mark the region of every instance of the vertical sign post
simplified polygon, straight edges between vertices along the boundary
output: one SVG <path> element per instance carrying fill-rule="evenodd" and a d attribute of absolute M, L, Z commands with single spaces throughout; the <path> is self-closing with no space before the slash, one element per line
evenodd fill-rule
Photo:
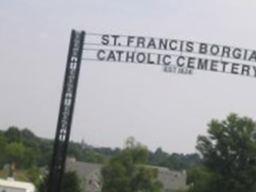
<path fill-rule="evenodd" d="M 63 172 L 64 174 L 65 163 L 67 150 L 70 134 L 72 119 L 73 111 L 75 102 L 77 86 L 78 82 L 80 67 L 82 56 L 84 41 L 85 32 L 80 32 L 72 30 L 70 41 L 68 56 L 67 61 L 64 81 L 61 99 L 57 126 L 54 145 L 52 160 L 49 177 L 48 184 L 47 192 L 60 192 L 60 188 Z"/>

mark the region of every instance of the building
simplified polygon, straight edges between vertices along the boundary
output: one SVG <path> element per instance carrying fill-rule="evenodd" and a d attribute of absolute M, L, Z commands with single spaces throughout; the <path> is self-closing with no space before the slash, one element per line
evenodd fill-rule
<path fill-rule="evenodd" d="M 168 168 L 162 167 L 154 167 L 158 169 L 158 177 L 159 181 L 163 184 L 163 191 L 166 192 L 174 192 L 181 189 L 185 189 L 189 186 L 186 185 L 187 176 L 186 171 L 177 171 L 169 170 Z"/>
<path fill-rule="evenodd" d="M 32 183 L 16 181 L 14 179 L 10 178 L 6 180 L 0 179 L 0 192 L 35 192 L 35 187 Z"/>
<path fill-rule="evenodd" d="M 97 164 L 81 162 L 77 161 L 74 159 L 68 159 L 66 165 L 66 171 L 75 171 L 81 179 L 83 187 L 84 192 L 100 192 L 101 190 L 102 183 L 101 176 L 101 170 L 102 166 L 101 164 Z M 187 187 L 186 182 L 187 176 L 185 171 L 180 172 L 178 171 L 172 171 L 167 168 L 161 167 L 149 167 L 158 169 L 158 177 L 159 181 L 163 184 L 163 192 L 174 192 L 177 190 L 182 189 L 186 189 Z"/>

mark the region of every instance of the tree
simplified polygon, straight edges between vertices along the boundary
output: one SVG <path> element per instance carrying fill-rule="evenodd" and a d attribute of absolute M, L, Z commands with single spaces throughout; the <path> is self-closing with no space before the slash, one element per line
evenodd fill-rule
<path fill-rule="evenodd" d="M 218 175 L 212 171 L 203 166 L 198 166 L 188 170 L 188 174 L 187 183 L 188 183 L 192 184 L 190 190 L 188 191 L 193 192 L 219 192 L 216 187 L 216 182 L 218 178 Z"/>
<path fill-rule="evenodd" d="M 16 127 L 12 126 L 14 127 L 9 127 L 7 131 L 5 133 L 6 139 L 7 137 L 8 142 L 20 142 L 21 138 L 21 134 L 20 130 Z"/>
<path fill-rule="evenodd" d="M 138 143 L 132 138 L 129 138 L 126 143 L 126 146 L 124 150 L 120 152 L 121 153 L 114 157 L 102 168 L 103 183 L 102 192 L 157 192 L 161 191 L 162 185 L 157 179 L 158 171 L 155 169 L 145 166 L 148 156 L 148 151 L 145 147 Z"/>
<path fill-rule="evenodd" d="M 201 192 L 209 191 L 216 192 L 254 192 L 256 189 L 256 147 L 255 135 L 256 125 L 252 119 L 245 117 L 240 117 L 235 114 L 230 114 L 225 121 L 212 120 L 210 123 L 207 136 L 198 136 L 197 148 L 203 157 L 204 171 L 197 170 L 197 174 L 192 180 L 194 187 L 192 187 L 192 191 Z M 207 184 L 203 187 L 198 187 L 203 182 Z M 203 173 L 208 176 L 202 177 Z"/>
<path fill-rule="evenodd" d="M 15 167 L 19 167 L 22 166 L 23 162 L 24 162 L 26 149 L 24 145 L 21 143 L 14 142 L 9 144 L 7 144 L 5 149 L 8 161 L 10 162 L 8 163 L 12 163 Z"/>
<path fill-rule="evenodd" d="M 180 171 L 190 169 L 190 168 L 200 164 L 200 156 L 197 154 L 181 154 L 175 153 L 169 154 L 165 152 L 160 148 L 156 148 L 158 149 L 153 153 L 150 153 L 149 159 L 149 163 L 153 165 L 165 167 L 169 168 L 171 170 L 176 170 Z"/>
<path fill-rule="evenodd" d="M 6 155 L 5 152 L 6 154 L 5 148 L 7 143 L 6 139 L 2 133 L 0 133 L 0 153 L 1 151 L 0 160 L 0 169 L 2 168 L 4 164 L 6 159 Z"/>
<path fill-rule="evenodd" d="M 63 177 L 61 188 L 61 191 L 64 192 L 80 192 L 82 191 L 81 186 L 81 182 L 77 174 L 75 173 L 77 172 L 66 172 Z"/>
<path fill-rule="evenodd" d="M 37 152 L 34 150 L 30 148 L 25 146 L 23 143 L 13 142 L 11 143 L 6 145 L 5 149 L 6 157 L 7 161 L 17 168 L 28 168 L 35 165 L 36 163 Z"/>
<path fill-rule="evenodd" d="M 31 182 L 38 188 L 43 180 L 43 175 L 41 170 L 37 167 L 34 166 L 32 167 L 27 170 L 26 171 L 26 175 L 29 181 Z"/>
<path fill-rule="evenodd" d="M 72 172 L 65 172 L 63 175 L 62 182 L 60 187 L 60 191 L 63 192 L 82 192 L 81 181 L 79 178 L 79 177 L 76 172 L 70 171 Z M 49 175 L 48 175 L 43 178 L 43 180 L 38 185 L 37 191 L 39 192 L 43 192 L 47 191 L 47 185 L 49 177 Z"/>

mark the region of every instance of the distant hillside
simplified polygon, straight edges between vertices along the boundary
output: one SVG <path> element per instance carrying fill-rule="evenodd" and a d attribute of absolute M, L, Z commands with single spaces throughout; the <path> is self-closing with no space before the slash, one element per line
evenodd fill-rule
<path fill-rule="evenodd" d="M 5 163 L 11 163 L 15 162 L 15 165 L 19 168 L 28 168 L 34 166 L 42 167 L 48 165 L 51 159 L 53 143 L 53 140 L 41 138 L 37 136 L 31 131 L 28 129 L 20 129 L 17 127 L 11 127 L 4 131 L 0 131 L 0 165 L 2 168 Z M 164 166 L 169 168 L 173 170 L 179 170 L 188 169 L 200 163 L 200 159 L 199 155 L 195 154 L 179 154 L 177 153 L 169 154 L 165 152 L 159 147 L 155 152 L 150 152 L 148 164 L 153 165 L 160 166 Z M 71 141 L 69 145 L 68 156 L 74 157 L 80 161 L 95 163 L 102 163 L 106 161 L 111 157 L 117 155 L 122 150 L 118 148 L 113 149 L 106 147 L 94 147 L 83 142 L 81 143 Z"/>

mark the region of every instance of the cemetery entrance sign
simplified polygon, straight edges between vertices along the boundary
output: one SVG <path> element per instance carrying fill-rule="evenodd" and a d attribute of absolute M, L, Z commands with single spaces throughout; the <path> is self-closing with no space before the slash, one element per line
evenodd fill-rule
<path fill-rule="evenodd" d="M 80 67 L 82 60 L 90 61 L 135 64 L 158 65 L 163 67 L 164 72 L 192 75 L 196 71 L 207 71 L 225 73 L 256 78 L 256 50 L 242 48 L 230 46 L 183 40 L 168 38 L 158 38 L 141 36 L 108 34 L 88 33 L 72 30 L 66 68 L 57 126 L 55 138 L 53 154 L 47 191 L 50 192 L 60 192 L 60 187 L 61 179 L 63 174 L 72 121 L 72 117 L 75 101 L 78 80 Z"/>
<path fill-rule="evenodd" d="M 158 38 L 137 36 L 123 35 L 103 34 L 89 33 L 86 35 L 85 50 L 85 55 L 84 60 L 89 60 L 105 62 L 131 63 L 140 64 L 159 65 L 163 66 L 165 72 L 174 72 L 183 71 L 179 69 L 192 72 L 198 70 L 226 73 L 238 75 L 256 77 L 256 50 L 245 49 L 236 47 L 190 41 L 166 38 Z"/>

